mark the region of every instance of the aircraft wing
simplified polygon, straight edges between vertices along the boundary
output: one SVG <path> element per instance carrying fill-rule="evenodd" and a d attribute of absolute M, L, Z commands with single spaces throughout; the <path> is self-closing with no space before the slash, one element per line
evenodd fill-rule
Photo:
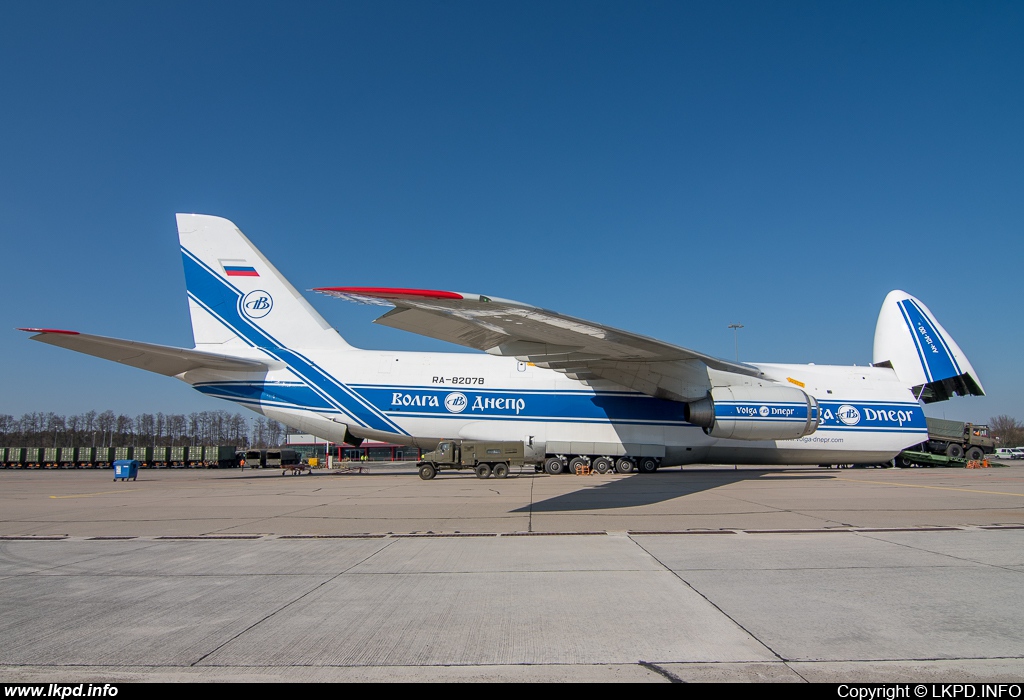
<path fill-rule="evenodd" d="M 225 356 L 188 349 L 86 334 L 65 330 L 30 328 L 22 328 L 17 330 L 37 333 L 31 339 L 169 376 L 173 376 L 192 369 L 205 368 L 232 371 L 254 371 L 269 368 L 266 363 L 254 360 Z"/>
<path fill-rule="evenodd" d="M 375 323 L 454 343 L 501 356 L 509 356 L 563 373 L 580 381 L 604 379 L 658 398 L 687 401 L 704 398 L 710 388 L 707 368 L 751 376 L 761 375 L 757 368 L 716 358 L 652 338 L 584 320 L 514 301 L 476 294 L 432 290 L 354 287 L 325 287 L 313 291 L 356 302 L 396 307 L 377 319 Z"/>

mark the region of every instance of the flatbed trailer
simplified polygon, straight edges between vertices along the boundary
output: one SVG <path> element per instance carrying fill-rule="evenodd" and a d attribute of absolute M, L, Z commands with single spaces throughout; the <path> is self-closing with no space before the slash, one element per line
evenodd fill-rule
<path fill-rule="evenodd" d="M 911 467 L 915 466 L 924 467 L 948 467 L 963 468 L 967 466 L 969 460 L 964 457 L 954 457 L 922 451 L 906 450 L 897 455 L 895 462 L 898 467 Z"/>

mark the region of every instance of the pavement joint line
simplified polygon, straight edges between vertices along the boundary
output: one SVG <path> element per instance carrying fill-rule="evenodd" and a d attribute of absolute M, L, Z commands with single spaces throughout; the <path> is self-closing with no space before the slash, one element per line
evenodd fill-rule
<path fill-rule="evenodd" d="M 381 539 L 389 537 L 385 534 L 298 534 L 296 535 L 281 535 L 275 537 L 284 540 L 293 539 Z"/>
<path fill-rule="evenodd" d="M 498 537 L 497 533 L 435 533 L 429 532 L 427 533 L 416 533 L 396 534 L 390 535 L 390 537 L 399 538 L 448 538 L 471 537 Z"/>
<path fill-rule="evenodd" d="M 521 532 L 503 533 L 502 536 L 509 537 L 532 536 L 581 536 L 608 535 L 609 533 L 602 531 L 581 531 L 577 532 Z"/>
<path fill-rule="evenodd" d="M 188 665 L 190 667 L 195 667 L 205 660 L 262 623 L 332 582 L 375 556 L 392 545 L 394 542 L 388 542 L 356 563 L 327 578 L 295 598 L 285 603 L 277 609 L 270 612 L 266 615 L 204 654 Z"/>
<path fill-rule="evenodd" d="M 1024 524 L 1009 524 L 1005 525 L 1001 524 L 995 525 L 983 525 L 975 526 L 976 528 L 986 530 L 1011 530 L 1024 529 Z"/>
<path fill-rule="evenodd" d="M 903 527 L 881 528 L 857 528 L 851 531 L 868 533 L 877 532 L 920 532 L 935 531 L 939 532 L 948 531 L 957 531 L 965 529 L 960 526 L 923 526 L 921 527 Z"/>
<path fill-rule="evenodd" d="M 405 539 L 428 538 L 448 539 L 455 538 L 556 537 L 601 536 L 611 537 L 705 535 L 826 534 L 858 534 L 916 532 L 994 532 L 1024 529 L 1024 524 L 994 524 L 988 525 L 932 526 L 908 527 L 851 527 L 796 529 L 792 528 L 778 529 L 660 530 L 516 532 L 479 533 L 443 532 L 320 534 L 277 534 L 271 533 L 235 535 L 230 534 L 210 535 L 85 535 L 50 534 L 46 535 L 0 535 L 0 541 L 121 541 L 132 540 L 158 542 L 179 541 L 253 541 L 335 539 Z"/>
<path fill-rule="evenodd" d="M 904 542 L 895 542 L 880 538 L 871 538 L 869 535 L 868 539 L 873 539 L 920 552 L 926 552 L 930 554 L 949 558 L 957 561 L 968 562 L 983 567 L 988 567 L 1008 571 L 1015 573 L 1020 573 L 1020 570 L 1011 565 L 1003 564 L 994 564 L 989 562 L 981 561 L 964 556 L 959 556 L 946 552 L 932 550 L 922 546 Z M 882 534 L 877 531 L 874 534 Z"/>
<path fill-rule="evenodd" d="M 636 539 L 630 538 L 634 545 L 646 554 L 667 572 L 674 577 L 722 615 L 756 642 L 762 646 L 779 661 L 784 662 L 787 661 L 770 646 L 747 628 L 717 604 L 691 584 L 676 570 L 668 566 Z"/>
<path fill-rule="evenodd" d="M 753 535 L 762 534 L 802 534 L 843 533 L 856 532 L 855 528 L 809 528 L 805 529 L 797 528 L 785 528 L 781 529 L 751 529 L 741 530 L 745 534 L 749 534 Z"/>
<path fill-rule="evenodd" d="M 166 535 L 154 537 L 158 540 L 249 540 L 262 539 L 264 535 Z"/>
<path fill-rule="evenodd" d="M 626 534 L 632 536 L 673 535 L 711 535 L 722 534 L 726 535 L 737 534 L 738 530 L 726 529 L 720 530 L 683 530 L 671 531 L 665 530 L 639 531 L 629 530 Z"/>

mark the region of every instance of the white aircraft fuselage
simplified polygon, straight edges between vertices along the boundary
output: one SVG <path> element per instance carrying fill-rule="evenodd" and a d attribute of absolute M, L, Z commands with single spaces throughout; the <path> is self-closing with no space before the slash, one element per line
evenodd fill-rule
<path fill-rule="evenodd" d="M 926 438 L 927 432 L 923 410 L 910 391 L 898 382 L 892 370 L 872 367 L 754 364 L 777 382 L 798 381 L 819 401 L 821 422 L 814 434 L 795 439 L 754 441 L 713 438 L 685 420 L 681 404 L 613 386 L 584 386 L 562 374 L 512 359 L 467 353 L 391 352 L 350 349 L 326 354 L 308 353 L 308 359 L 337 381 L 317 393 L 290 369 L 277 370 L 262 376 L 243 376 L 199 370 L 186 373 L 182 378 L 204 394 L 231 400 L 285 424 L 337 442 L 344 442 L 346 430 L 359 437 L 431 447 L 440 439 L 517 440 L 551 453 L 548 443 L 596 443 L 598 447 L 556 450 L 565 452 L 626 454 L 628 445 L 665 446 L 661 466 L 697 463 L 822 464 L 882 462 Z"/>

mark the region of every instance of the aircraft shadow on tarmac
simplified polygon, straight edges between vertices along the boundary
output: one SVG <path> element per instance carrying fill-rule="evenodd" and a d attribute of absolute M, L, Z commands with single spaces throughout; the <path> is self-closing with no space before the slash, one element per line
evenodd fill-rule
<path fill-rule="evenodd" d="M 771 480 L 829 480 L 837 478 L 834 474 L 820 473 L 785 474 L 776 469 L 746 469 L 737 471 L 728 470 L 688 471 L 662 471 L 652 474 L 633 474 L 590 488 L 583 488 L 510 511 L 512 513 L 539 512 L 564 512 L 626 508 L 655 504 L 744 481 L 756 481 L 770 476 Z M 367 468 L 364 473 L 349 472 L 349 476 L 383 476 L 407 479 L 415 475 L 409 470 L 377 471 Z M 230 477 L 262 479 L 272 475 L 277 469 L 249 469 L 241 474 L 235 471 Z M 569 479 L 580 478 L 569 475 L 525 474 L 513 477 Z M 316 472 L 300 476 L 318 478 L 342 476 L 345 472 Z M 471 472 L 461 473 L 446 473 L 447 477 L 477 480 Z"/>
<path fill-rule="evenodd" d="M 756 481 L 770 474 L 772 480 L 811 480 L 833 479 L 837 477 L 827 474 L 781 475 L 777 470 L 746 470 L 742 471 L 674 472 L 663 472 L 642 475 L 638 474 L 558 496 L 510 511 L 514 513 L 531 512 L 557 512 L 612 509 L 650 505 L 744 481 Z"/>

